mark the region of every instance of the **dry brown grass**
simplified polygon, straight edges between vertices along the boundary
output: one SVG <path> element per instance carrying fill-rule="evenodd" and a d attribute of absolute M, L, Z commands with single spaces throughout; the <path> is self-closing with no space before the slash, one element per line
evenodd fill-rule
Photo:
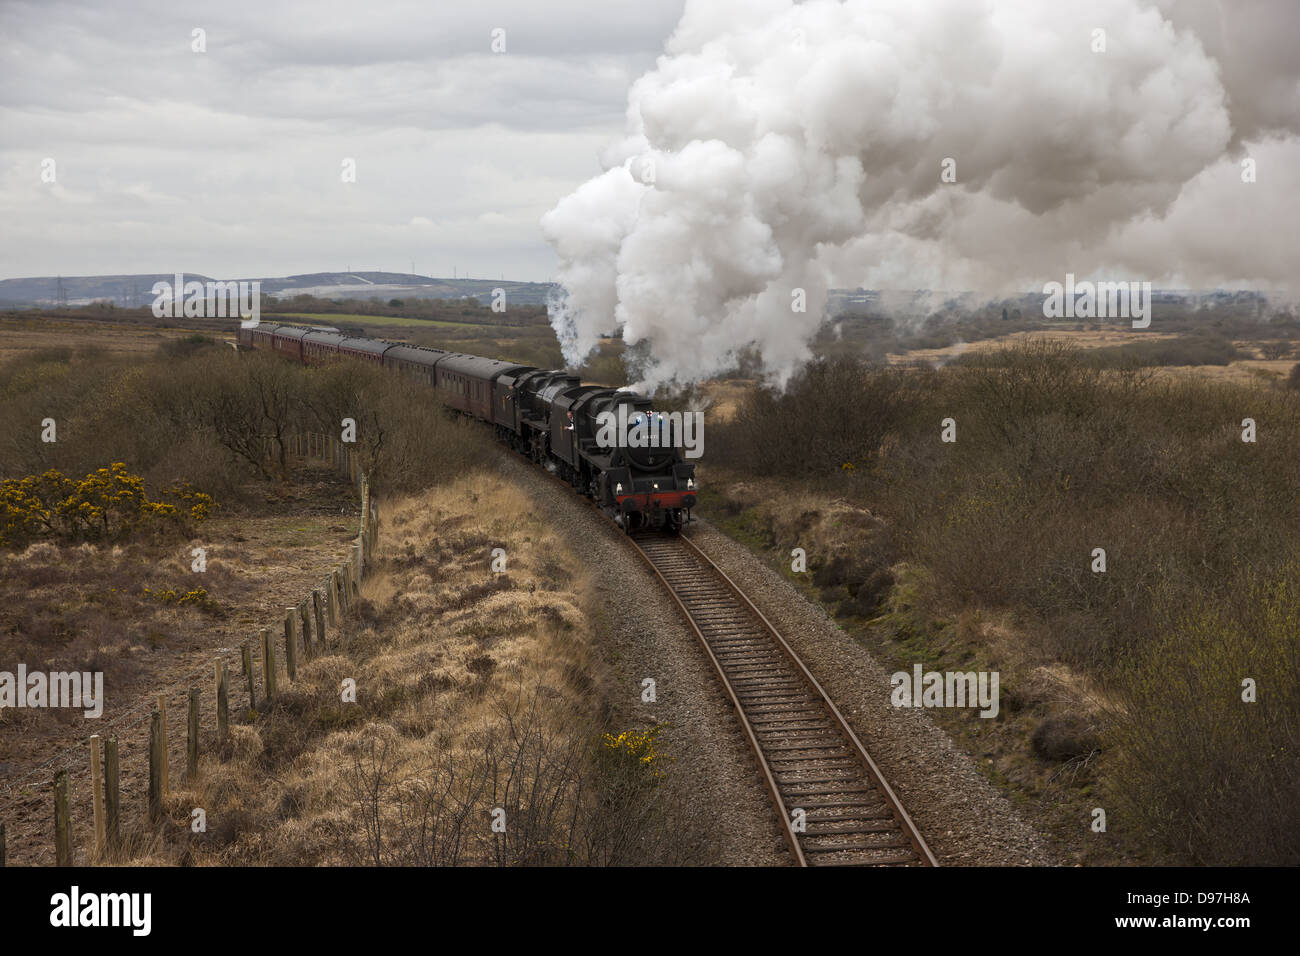
<path fill-rule="evenodd" d="M 88 319 L 51 316 L 35 313 L 0 313 L 0 363 L 23 354 L 44 349 L 94 349 L 112 353 L 132 353 L 141 355 L 153 352 L 163 343 L 198 333 L 234 343 L 234 334 L 228 323 L 224 329 L 213 323 L 199 322 L 205 328 L 153 328 L 143 325 L 133 325 L 111 320 L 97 321 Z"/>
<path fill-rule="evenodd" d="M 172 688 L 172 707 L 180 706 L 187 681 L 196 679 L 202 691 L 204 725 L 212 721 L 211 686 L 212 659 L 282 618 L 285 606 L 317 583 L 320 573 L 341 561 L 356 530 L 354 488 L 330 472 L 302 467 L 290 501 L 277 504 L 278 514 L 222 514 L 200 526 L 197 537 L 155 536 L 113 544 L 60 545 L 43 540 L 18 551 L 0 551 L 0 670 L 14 671 L 21 660 L 30 670 L 99 671 L 104 675 L 104 711 L 101 719 L 86 719 L 78 709 L 0 709 L 0 786 L 0 815 L 7 824 L 10 862 L 20 865 L 52 863 L 52 823 L 48 799 L 51 770 L 36 770 L 46 761 L 71 748 L 74 843 L 83 853 L 90 841 L 90 808 L 84 738 L 91 733 L 119 737 L 122 749 L 123 806 L 133 816 L 143 798 L 143 745 L 148 726 L 125 730 L 164 688 Z M 154 591 L 205 588 L 210 599 L 201 605 L 164 603 L 144 593 L 146 587 Z M 184 717 L 169 732 L 173 764 L 184 759 Z M 191 548 L 206 548 L 207 571 L 193 572 Z M 236 654 L 231 706 L 244 699 Z"/>
<path fill-rule="evenodd" d="M 933 365 L 941 365 L 966 352 L 989 352 L 1039 341 L 1062 343 L 1081 349 L 1095 349 L 1123 345 L 1133 342 L 1136 335 L 1145 340 L 1174 339 L 1178 337 L 1178 333 L 1138 332 L 1116 328 L 1108 329 L 1022 331 L 969 343 L 959 343 L 944 348 L 916 349 L 888 356 L 892 364 L 908 364 L 918 361 Z"/>
<path fill-rule="evenodd" d="M 255 724 L 236 726 L 231 742 L 203 763 L 203 777 L 192 793 L 178 794 L 170 805 L 176 825 L 163 842 L 141 843 L 151 861 L 225 865 L 490 864 L 655 862 L 671 852 L 672 827 L 651 825 L 660 815 L 652 777 L 597 744 L 606 719 L 604 677 L 593 649 L 582 561 L 550 529 L 517 486 L 478 472 L 434 490 L 384 504 L 379 563 L 364 584 L 360 613 L 324 655 L 306 663 Z M 191 836 L 180 825 L 195 805 L 207 810 L 209 833 Z M 345 678 L 356 681 L 357 703 L 342 703 L 339 688 Z M 490 830 L 492 808 L 506 808 L 506 834 Z M 491 570 L 492 549 L 506 549 L 506 573 Z"/>

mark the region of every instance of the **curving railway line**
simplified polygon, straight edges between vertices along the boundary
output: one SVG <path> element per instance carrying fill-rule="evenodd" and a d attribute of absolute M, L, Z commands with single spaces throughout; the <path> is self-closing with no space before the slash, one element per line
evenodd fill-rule
<path fill-rule="evenodd" d="M 861 742 L 795 652 L 736 584 L 685 536 L 666 534 L 649 534 L 629 539 L 677 603 L 710 659 L 732 703 L 761 770 L 795 861 L 801 866 L 938 866 L 935 857 Z"/>
<path fill-rule="evenodd" d="M 802 866 L 937 866 L 934 856 L 861 742 L 788 643 L 728 576 L 679 531 L 697 501 L 693 467 L 673 442 L 665 453 L 638 446 L 606 448 L 595 436 L 598 415 L 617 407 L 638 419 L 659 420 L 647 400 L 629 391 L 580 384 L 578 377 L 479 357 L 376 340 L 348 338 L 333 330 L 275 326 L 239 330 L 240 347 L 265 349 L 309 365 L 348 359 L 376 363 L 427 387 L 447 406 L 493 425 L 499 437 L 578 491 L 627 531 L 654 529 L 629 539 L 669 591 L 704 648 L 732 702 L 759 765 L 795 861 Z"/>

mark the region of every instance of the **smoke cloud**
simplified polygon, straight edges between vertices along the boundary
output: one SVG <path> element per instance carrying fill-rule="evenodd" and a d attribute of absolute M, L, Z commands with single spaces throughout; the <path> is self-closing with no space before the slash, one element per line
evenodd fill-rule
<path fill-rule="evenodd" d="M 1212 1 L 1097 0 L 1084 4 L 1015 0 L 691 0 L 656 66 L 630 89 L 625 136 L 601 157 L 605 171 L 559 202 L 542 220 L 543 233 L 556 249 L 563 292 L 550 311 L 568 362 L 578 364 L 614 331 L 647 355 L 643 387 L 699 380 L 731 367 L 739 349 L 754 347 L 772 380 L 781 385 L 809 356 L 831 286 L 1021 292 L 1070 273 L 1178 284 L 1252 283 L 1281 288 L 1293 280 L 1300 185 L 1296 66 L 1283 37 L 1295 38 L 1293 4 L 1246 0 L 1226 14 Z M 1242 182 L 1240 160 L 1258 159 L 1258 182 Z"/>

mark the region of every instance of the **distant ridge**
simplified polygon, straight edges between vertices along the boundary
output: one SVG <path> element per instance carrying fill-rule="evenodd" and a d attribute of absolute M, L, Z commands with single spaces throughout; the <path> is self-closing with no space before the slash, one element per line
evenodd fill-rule
<path fill-rule="evenodd" d="M 284 277 L 221 279 L 198 273 L 185 273 L 185 281 L 260 281 L 263 293 L 281 300 L 304 294 L 324 299 L 452 299 L 469 297 L 491 305 L 494 289 L 504 289 L 511 304 L 543 305 L 556 288 L 555 284 L 496 279 L 440 278 L 404 273 L 358 271 L 354 272 L 321 272 Z M 25 308 L 86 305 L 99 301 L 126 307 L 149 306 L 153 300 L 151 289 L 156 281 L 173 282 L 174 274 L 144 274 L 134 275 L 39 277 L 0 280 L 0 308 Z M 940 293 L 917 290 L 910 293 L 893 293 L 888 296 L 888 308 L 907 310 L 908 302 L 924 311 L 960 310 L 974 304 L 980 298 L 970 293 Z M 1202 305 L 1265 301 L 1266 294 L 1251 291 L 1196 290 L 1155 290 L 1155 301 L 1169 303 L 1195 301 Z M 859 289 L 831 289 L 828 305 L 831 314 L 847 311 L 874 311 L 883 306 L 885 297 L 881 292 Z M 1041 295 L 1030 293 L 1020 296 L 1006 296 L 1002 301 L 1031 307 L 1042 299 Z"/>
<path fill-rule="evenodd" d="M 490 305 L 494 289 L 504 288 L 509 302 L 517 304 L 544 304 L 553 287 L 551 283 L 523 282 L 509 280 L 437 278 L 412 274 L 358 271 L 354 272 L 324 272 L 272 278 L 240 277 L 218 279 L 205 274 L 185 272 L 185 281 L 261 281 L 262 292 L 280 300 L 303 294 L 329 299 L 408 298 L 447 299 L 469 297 Z M 124 307 L 149 306 L 154 298 L 151 290 L 157 281 L 173 282 L 174 274 L 38 277 L 0 280 L 0 307 L 14 308 L 55 306 L 64 302 L 71 307 L 101 301 Z"/>

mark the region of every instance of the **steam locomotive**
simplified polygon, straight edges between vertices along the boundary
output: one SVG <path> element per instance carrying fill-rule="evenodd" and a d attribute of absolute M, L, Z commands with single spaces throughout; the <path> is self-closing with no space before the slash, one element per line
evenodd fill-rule
<path fill-rule="evenodd" d="M 238 330 L 237 342 L 240 349 L 264 349 L 309 365 L 348 359 L 373 363 L 427 389 L 447 407 L 491 425 L 500 439 L 571 484 L 574 489 L 592 499 L 629 534 L 642 530 L 678 531 L 697 502 L 694 466 L 683 454 L 680 435 L 667 428 L 653 443 L 610 440 L 609 422 L 631 422 L 635 428 L 659 420 L 649 400 L 629 390 L 584 384 L 574 375 L 465 354 L 365 338 L 346 337 L 341 332 L 296 326 L 260 324 Z"/>

